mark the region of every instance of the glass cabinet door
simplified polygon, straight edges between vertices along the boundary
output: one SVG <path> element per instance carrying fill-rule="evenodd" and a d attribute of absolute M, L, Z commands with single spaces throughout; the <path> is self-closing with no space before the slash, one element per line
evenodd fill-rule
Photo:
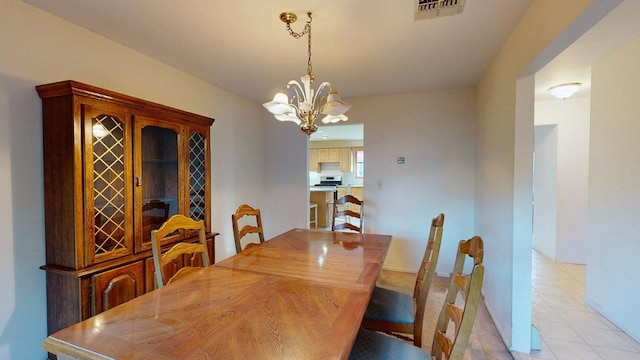
<path fill-rule="evenodd" d="M 133 245 L 132 236 L 133 232 L 131 223 L 126 220 L 130 218 L 131 210 L 131 185 L 127 179 L 130 175 L 131 169 L 131 162 L 130 115 L 110 110 L 97 109 L 87 105 L 83 105 L 84 145 L 86 149 L 85 168 L 85 182 L 87 186 L 87 202 L 86 233 L 87 245 L 85 263 L 89 265 L 132 253 Z"/>
<path fill-rule="evenodd" d="M 182 173 L 181 136 L 182 126 L 164 123 L 148 119 L 136 118 L 136 152 L 137 156 L 134 182 L 136 189 L 136 205 L 137 213 L 136 217 L 138 233 L 136 240 L 136 251 L 151 249 L 151 231 L 158 228 L 171 216 L 182 212 L 181 206 L 182 182 L 180 173 Z M 180 236 L 176 233 L 176 240 Z"/>
<path fill-rule="evenodd" d="M 189 186 L 188 190 L 189 204 L 189 216 L 195 220 L 203 220 L 208 224 L 207 214 L 209 207 L 207 195 L 209 192 L 209 185 L 207 182 L 206 170 L 208 167 L 208 148 L 207 129 L 203 129 L 201 132 L 197 131 L 192 131 L 189 135 L 189 146 L 188 150 L 189 158 L 188 173 Z"/>

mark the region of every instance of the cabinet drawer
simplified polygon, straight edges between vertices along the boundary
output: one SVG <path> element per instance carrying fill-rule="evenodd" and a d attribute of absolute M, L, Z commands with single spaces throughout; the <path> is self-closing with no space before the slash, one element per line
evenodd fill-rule
<path fill-rule="evenodd" d="M 142 260 L 134 263 L 97 274 L 92 277 L 92 286 L 93 290 L 92 297 L 92 316 L 100 313 L 130 300 L 144 293 L 144 266 Z"/>

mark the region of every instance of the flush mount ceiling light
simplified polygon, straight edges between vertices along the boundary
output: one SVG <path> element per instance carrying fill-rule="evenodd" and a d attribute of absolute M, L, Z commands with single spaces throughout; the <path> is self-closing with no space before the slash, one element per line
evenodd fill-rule
<path fill-rule="evenodd" d="M 326 124 L 344 121 L 348 119 L 344 114 L 351 106 L 341 100 L 339 95 L 329 82 L 324 82 L 315 90 L 311 88 L 315 77 L 312 73 L 311 50 L 311 12 L 307 13 L 309 19 L 301 33 L 294 32 L 291 28 L 291 24 L 297 20 L 297 16 L 292 13 L 286 12 L 280 14 L 280 19 L 286 23 L 286 27 L 290 35 L 296 39 L 308 34 L 308 53 L 307 74 L 301 78 L 302 84 L 295 80 L 289 81 L 283 91 L 276 93 L 272 101 L 262 104 L 278 121 L 291 121 L 299 125 L 301 130 L 309 136 L 317 130 L 316 120 L 321 114 L 325 115 L 321 121 Z"/>
<path fill-rule="evenodd" d="M 578 82 L 571 83 L 567 83 L 551 87 L 547 90 L 554 96 L 559 99 L 565 99 L 570 97 L 578 91 L 582 83 Z"/>

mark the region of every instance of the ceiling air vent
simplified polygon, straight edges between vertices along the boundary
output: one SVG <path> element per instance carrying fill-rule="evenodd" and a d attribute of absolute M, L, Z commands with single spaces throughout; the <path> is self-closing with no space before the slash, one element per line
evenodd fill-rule
<path fill-rule="evenodd" d="M 462 13 L 466 0 L 414 0 L 414 4 L 415 20 L 431 19 L 440 17 L 457 15 Z"/>

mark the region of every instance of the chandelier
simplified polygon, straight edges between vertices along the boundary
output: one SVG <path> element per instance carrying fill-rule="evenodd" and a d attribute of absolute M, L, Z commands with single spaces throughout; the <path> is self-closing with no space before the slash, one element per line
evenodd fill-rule
<path fill-rule="evenodd" d="M 319 128 L 315 122 L 320 115 L 325 115 L 321 120 L 323 124 L 335 123 L 349 119 L 344 114 L 351 106 L 341 100 L 340 96 L 329 82 L 323 82 L 316 91 L 311 87 L 315 77 L 312 73 L 311 50 L 311 12 L 306 12 L 309 19 L 301 33 L 297 33 L 292 30 L 291 24 L 297 20 L 297 16 L 291 12 L 280 13 L 280 19 L 284 22 L 290 35 L 297 39 L 307 34 L 308 40 L 308 53 L 307 74 L 301 77 L 301 83 L 295 80 L 289 81 L 283 91 L 276 93 L 272 101 L 262 104 L 278 121 L 291 121 L 299 125 L 301 130 L 309 136 Z"/>

